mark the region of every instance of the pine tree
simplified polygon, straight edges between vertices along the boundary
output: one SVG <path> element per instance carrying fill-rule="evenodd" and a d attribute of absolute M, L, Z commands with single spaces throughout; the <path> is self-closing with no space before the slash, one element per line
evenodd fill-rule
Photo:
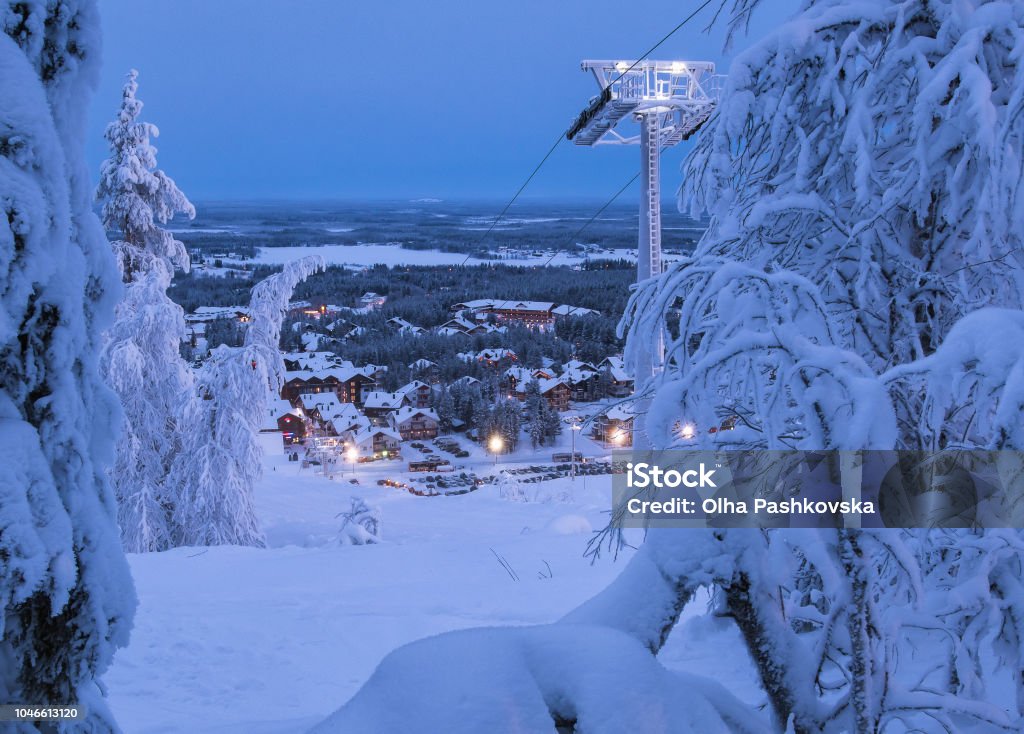
<path fill-rule="evenodd" d="M 109 332 L 100 363 L 105 379 L 119 396 L 123 411 L 123 425 L 111 478 L 118 504 L 118 519 L 125 548 L 131 552 L 161 551 L 171 546 L 171 517 L 175 500 L 166 487 L 168 473 L 181 446 L 180 412 L 183 396 L 193 395 L 193 375 L 179 352 L 184 329 L 183 310 L 166 295 L 175 268 L 188 269 L 188 256 L 183 244 L 160 226 L 179 213 L 194 218 L 195 209 L 170 178 L 156 168 L 156 152 L 148 138 L 158 135 L 155 126 L 137 120 L 143 105 L 136 97 L 138 72 L 132 70 L 124 87 L 122 102 L 117 119 L 107 126 L 106 135 L 112 155 L 103 163 L 96 198 L 103 202 L 103 222 L 107 229 L 121 235 L 113 244 L 126 283 L 125 294 L 115 311 L 116 322 Z"/>
<path fill-rule="evenodd" d="M 440 391 L 440 394 L 437 400 L 437 409 L 439 429 L 442 433 L 450 433 L 452 429 L 454 420 L 456 416 L 455 403 L 450 390 L 447 386 L 443 386 Z"/>
<path fill-rule="evenodd" d="M 105 704 L 100 681 L 117 648 L 126 645 L 136 602 L 129 569 L 117 537 L 116 506 L 103 469 L 113 452 L 117 398 L 103 384 L 96 364 L 102 332 L 110 324 L 120 280 L 98 219 L 91 210 L 82 132 L 91 89 L 98 75 L 99 21 L 93 1 L 68 0 L 60 3 L 7 2 L 0 9 L 0 183 L 6 216 L 0 217 L 0 454 L 0 701 L 85 705 L 89 713 L 74 727 L 93 732 L 114 732 L 118 728 Z M 23 723 L 17 731 L 34 731 L 48 725 Z"/>

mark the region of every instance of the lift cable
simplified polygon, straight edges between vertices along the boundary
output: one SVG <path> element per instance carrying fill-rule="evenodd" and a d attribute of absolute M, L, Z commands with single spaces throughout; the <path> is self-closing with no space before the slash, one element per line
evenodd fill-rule
<path fill-rule="evenodd" d="M 639 171 L 623 186 L 592 216 L 580 227 L 572 237 L 572 241 L 568 244 L 574 244 L 577 237 L 592 223 L 622 194 L 641 176 Z M 555 251 L 542 267 L 549 265 L 553 260 L 562 251 Z"/>
<path fill-rule="evenodd" d="M 547 161 L 558 146 L 566 138 L 563 130 L 547 152 L 488 228 L 475 244 L 475 249 L 479 247 L 487 238 L 509 209 Z M 697 8 L 651 47 L 630 66 L 611 82 L 612 85 L 620 80 L 682 28 L 714 0 L 705 0 Z M 461 265 L 465 265 L 472 257 L 471 251 Z M 612 202 L 610 201 L 604 206 L 606 207 Z M 599 212 L 594 217 L 598 216 Z"/>
<path fill-rule="evenodd" d="M 479 247 L 487 238 L 505 214 L 546 162 L 564 138 L 564 132 L 560 132 L 555 141 L 541 160 L 498 215 L 492 222 L 488 228 L 475 244 L 475 249 Z M 464 266 L 472 256 L 473 254 L 471 251 L 462 263 Z"/>
<path fill-rule="evenodd" d="M 609 84 L 609 87 L 619 81 L 658 48 L 673 35 L 677 32 L 714 0 L 706 0 L 700 5 L 693 12 L 677 25 L 655 44 L 650 48 L 629 67 L 624 71 Z"/>

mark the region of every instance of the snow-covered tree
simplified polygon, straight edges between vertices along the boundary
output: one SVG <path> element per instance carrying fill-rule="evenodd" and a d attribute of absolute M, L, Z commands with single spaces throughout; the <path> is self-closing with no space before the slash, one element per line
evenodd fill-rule
<path fill-rule="evenodd" d="M 152 261 L 146 271 L 137 270 L 116 310 L 117 320 L 106 336 L 108 340 L 100 362 L 104 377 L 120 398 L 123 415 L 115 462 L 110 474 L 118 504 L 118 520 L 125 548 L 132 553 L 163 550 L 171 546 L 171 513 L 175 500 L 166 484 L 174 458 L 180 451 L 182 443 L 180 410 L 183 396 L 192 394 L 194 378 L 179 353 L 180 335 L 184 330 L 182 312 L 165 294 L 172 278 L 164 261 Z"/>
<path fill-rule="evenodd" d="M 443 433 L 450 433 L 452 429 L 456 414 L 455 402 L 448 386 L 441 386 L 440 393 L 436 401 L 436 408 L 438 416 L 439 430 Z"/>
<path fill-rule="evenodd" d="M 1024 221 L 1020 170 L 1024 145 L 1024 72 L 1019 51 L 1024 34 L 1024 7 L 1005 3 L 805 1 L 796 18 L 739 56 L 732 66 L 722 101 L 684 167 L 683 204 L 712 213 L 711 225 L 692 256 L 639 287 L 630 303 L 628 356 L 634 361 L 663 334 L 668 346 L 665 372 L 643 389 L 655 398 L 645 425 L 656 446 L 824 449 L 1014 447 L 1019 431 L 1020 353 L 1011 336 L 1020 330 L 1020 311 L 974 310 L 992 304 L 1018 309 L 1023 295 L 1019 257 Z M 996 680 L 1019 677 L 1021 650 L 1016 644 L 1017 612 L 1009 608 L 979 621 L 1001 593 L 985 592 L 976 603 L 969 589 L 991 589 L 996 575 L 1014 589 L 1021 565 L 1020 534 L 991 531 L 957 535 L 957 542 L 1004 548 L 1005 567 L 997 575 L 966 549 L 952 565 L 965 575 L 945 578 L 931 559 L 953 555 L 949 536 L 926 533 L 832 531 L 813 541 L 794 532 L 730 530 L 714 537 L 730 568 L 715 581 L 748 644 L 781 727 L 788 722 L 797 731 L 880 731 L 891 722 L 927 729 L 1019 727 L 1019 710 L 1007 717 Z M 951 644 L 949 664 L 918 678 L 900 665 L 898 647 Z M 995 668 L 978 662 L 979 629 L 1011 630 Z M 832 688 L 791 654 L 811 645 L 846 681 Z M 658 550 L 666 536 L 655 534 L 641 553 L 666 572 L 693 549 Z M 779 624 L 778 611 L 809 625 L 800 635 Z M 673 429 L 681 419 L 698 426 L 694 437 L 680 437 Z M 803 602 L 808 582 L 817 592 L 817 608 Z M 747 15 L 758 3 L 738 0 L 734 11 Z M 679 327 L 667 328 L 666 315 L 679 308 Z M 651 629 L 672 629 L 670 613 Z M 736 429 L 710 433 L 726 418 Z M 669 574 L 673 586 L 688 589 L 688 581 Z M 771 569 L 756 559 L 773 558 Z"/>
<path fill-rule="evenodd" d="M 196 212 L 186 197 L 162 171 L 156 169 L 156 151 L 148 139 L 158 134 L 155 126 L 137 120 L 143 104 L 136 99 L 137 71 L 129 72 L 117 120 L 108 125 L 106 132 L 112 156 L 102 164 L 97 197 L 103 204 L 103 222 L 107 229 L 121 235 L 113 244 L 126 283 L 125 294 L 115 311 L 116 320 L 108 335 L 100 366 L 107 382 L 119 396 L 123 411 L 123 425 L 111 477 L 119 507 L 118 518 L 126 550 L 133 552 L 164 550 L 171 545 L 171 515 L 175 501 L 166 485 L 172 463 L 181 446 L 180 415 L 182 395 L 193 395 L 193 374 L 179 354 L 184 329 L 183 310 L 166 295 L 175 268 L 188 269 L 188 256 L 183 244 L 160 226 L 179 213 L 193 218 Z"/>
<path fill-rule="evenodd" d="M 201 368 L 196 381 L 197 395 L 183 397 L 182 446 L 170 471 L 175 501 L 173 515 L 174 545 L 209 545 L 230 544 L 262 546 L 265 540 L 253 507 L 253 488 L 262 471 L 262 453 L 258 439 L 269 395 L 279 393 L 284 380 L 284 366 L 279 349 L 281 325 L 295 286 L 324 266 L 322 258 L 313 256 L 287 264 L 282 272 L 266 278 L 253 288 L 249 309 L 251 319 L 241 347 L 218 346 Z"/>
<path fill-rule="evenodd" d="M 0 200 L 5 216 L 0 217 L 0 497 L 0 701 L 84 705 L 89 709 L 80 729 L 104 733 L 118 729 L 103 700 L 99 681 L 117 648 L 126 644 L 136 602 L 129 571 L 117 534 L 114 499 L 104 469 L 112 459 L 117 399 L 101 382 L 97 363 L 102 331 L 109 326 L 120 282 L 99 221 L 91 210 L 91 192 L 83 155 L 84 127 L 90 93 L 99 72 L 99 19 L 93 1 L 67 0 L 60 3 L 0 3 Z M 18 731 L 36 731 L 35 724 L 22 724 Z"/>
<path fill-rule="evenodd" d="M 146 270 L 149 262 L 154 259 L 164 260 L 173 269 L 189 270 L 189 257 L 185 246 L 168 231 L 158 225 L 168 223 L 176 214 L 184 214 L 190 218 L 195 216 L 194 207 L 171 178 L 157 168 L 156 149 L 149 140 L 160 135 L 155 125 L 137 120 L 144 104 L 136 98 L 138 72 L 133 69 L 128 74 L 117 119 L 108 125 L 105 134 L 112 154 L 102 165 L 96 198 L 103 203 L 102 218 L 107 229 L 121 236 L 112 244 L 119 257 L 125 280 L 130 282 L 138 269 Z"/>

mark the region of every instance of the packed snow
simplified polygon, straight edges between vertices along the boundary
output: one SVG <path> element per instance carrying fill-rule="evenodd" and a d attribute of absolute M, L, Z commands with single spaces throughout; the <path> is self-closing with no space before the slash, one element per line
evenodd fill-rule
<path fill-rule="evenodd" d="M 455 630 L 552 624 L 616 579 L 632 554 L 627 549 L 617 561 L 604 558 L 593 564 L 583 555 L 591 530 L 605 525 L 611 494 L 609 475 L 561 479 L 532 485 L 547 501 L 516 502 L 502 499 L 495 484 L 458 496 L 420 497 L 376 483 L 381 478 L 409 478 L 401 462 L 358 464 L 354 476 L 348 467 L 331 480 L 279 455 L 266 457 L 264 475 L 256 489 L 256 508 L 266 536 L 266 549 L 227 546 L 185 548 L 129 556 L 140 602 L 130 646 L 120 652 L 105 679 L 113 711 L 123 729 L 134 734 L 299 734 L 319 723 L 356 694 L 390 652 L 408 643 Z M 683 623 L 661 655 L 674 671 L 706 674 L 711 665 L 722 672 L 718 679 L 753 704 L 764 702 L 735 629 L 703 621 L 692 629 Z M 354 496 L 379 509 L 384 531 L 382 543 L 355 546 L 339 541 L 340 515 L 350 511 Z M 420 680 L 422 696 L 464 679 L 466 674 L 438 659 L 439 669 Z M 580 634 L 573 645 L 581 659 L 598 659 L 602 641 Z M 526 448 L 499 460 L 496 471 L 542 460 Z M 467 461 L 481 477 L 495 470 L 493 461 L 478 450 Z M 714 650 L 725 645 L 739 653 L 723 661 Z M 584 438 L 586 455 L 598 455 L 601 449 Z M 694 614 L 704 612 L 706 597 L 692 603 Z M 514 581 L 502 564 L 507 563 L 516 575 Z M 572 495 L 558 491 L 572 483 Z"/>

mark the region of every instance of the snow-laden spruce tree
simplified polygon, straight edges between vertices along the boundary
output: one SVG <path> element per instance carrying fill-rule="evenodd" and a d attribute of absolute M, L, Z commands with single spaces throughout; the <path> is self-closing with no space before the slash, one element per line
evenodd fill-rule
<path fill-rule="evenodd" d="M 184 245 L 162 226 L 178 213 L 194 218 L 194 207 L 170 178 L 156 168 L 156 150 L 149 141 L 159 133 L 154 125 L 137 120 L 143 105 L 136 97 L 137 71 L 128 74 L 117 119 L 108 125 L 105 133 L 112 155 L 103 163 L 96 198 L 102 202 L 103 224 L 119 238 L 112 243 L 126 284 L 124 296 L 115 309 L 115 324 L 110 330 L 100 363 L 105 379 L 118 395 L 123 409 L 123 421 L 111 478 L 118 502 L 118 519 L 125 548 L 131 552 L 159 551 L 171 546 L 174 497 L 168 493 L 167 480 L 173 461 L 181 446 L 180 414 L 183 396 L 193 394 L 193 374 L 178 352 L 184 330 L 183 309 L 168 298 L 167 293 L 175 268 L 188 269 L 189 261 Z"/>
<path fill-rule="evenodd" d="M 156 149 L 149 140 L 159 136 L 159 129 L 151 123 L 138 121 L 144 103 L 136 98 L 138 72 L 133 69 L 128 73 L 117 118 L 106 127 L 105 136 L 109 143 L 111 155 L 102 165 L 95 198 L 103 203 L 102 218 L 107 229 L 121 236 L 112 244 L 119 257 L 125 281 L 130 282 L 136 269 L 146 270 L 152 260 L 163 260 L 173 269 L 189 270 L 189 257 L 184 244 L 159 225 L 168 223 L 176 214 L 184 214 L 190 218 L 195 216 L 194 207 L 171 178 L 157 168 Z"/>
<path fill-rule="evenodd" d="M 170 471 L 174 499 L 172 544 L 176 545 L 264 545 L 264 539 L 253 504 L 253 486 L 262 474 L 262 452 L 258 441 L 269 394 L 279 394 L 284 381 L 284 366 L 279 347 L 281 326 L 295 286 L 311 274 L 324 268 L 323 259 L 315 255 L 287 264 L 282 272 L 269 277 L 254 286 L 249 308 L 250 318 L 241 347 L 218 346 L 201 368 L 196 381 L 196 395 L 183 395 L 182 446 Z"/>
<path fill-rule="evenodd" d="M 83 731 L 106 732 L 118 730 L 103 700 L 99 678 L 108 667 L 116 648 L 126 644 L 136 602 L 129 570 L 118 539 L 114 500 L 104 473 L 114 453 L 116 399 L 100 379 L 96 358 L 120 288 L 117 270 L 99 222 L 91 208 L 91 189 L 83 155 L 84 122 L 99 63 L 99 20 L 93 1 L 68 0 L 58 3 L 2 2 L 0 8 L 0 200 L 5 216 L 0 217 L 0 549 L 0 696 L 2 703 L 86 704 L 88 717 L 76 725 Z M 20 724 L 16 731 L 36 731 L 35 724 Z"/>

